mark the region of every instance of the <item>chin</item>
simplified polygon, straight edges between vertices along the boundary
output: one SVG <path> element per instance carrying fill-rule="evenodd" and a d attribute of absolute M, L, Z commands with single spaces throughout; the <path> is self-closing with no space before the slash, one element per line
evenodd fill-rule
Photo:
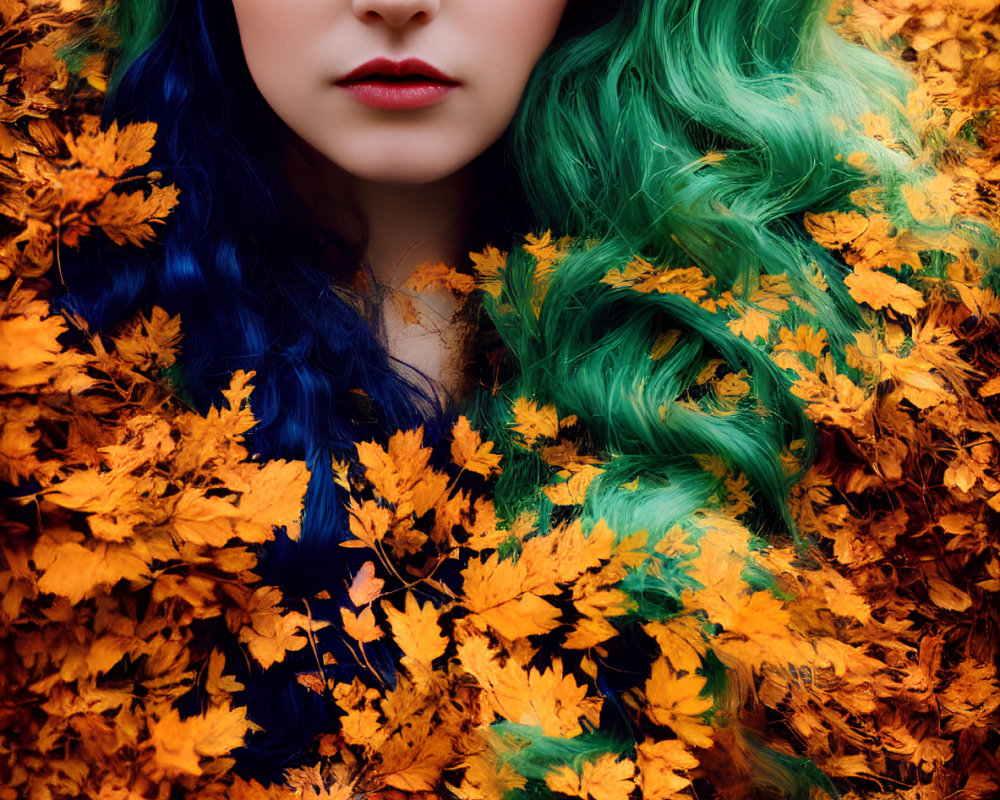
<path fill-rule="evenodd" d="M 419 163 L 403 163 L 396 165 L 370 165 L 357 169 L 346 170 L 359 179 L 373 183 L 413 185 L 428 184 L 442 180 L 458 172 L 464 164 L 452 167 L 442 167 L 438 168 Z"/>
<path fill-rule="evenodd" d="M 454 137 L 448 138 L 447 132 L 409 137 L 385 136 L 383 131 L 367 136 L 359 136 L 348 143 L 338 142 L 339 147 L 327 147 L 320 151 L 333 163 L 357 179 L 379 183 L 400 184 L 424 184 L 439 181 L 457 173 L 469 164 L 492 141 L 456 141 Z"/>
<path fill-rule="evenodd" d="M 356 178 L 374 183 L 415 185 L 433 183 L 444 179 L 458 172 L 472 160 L 417 158 L 411 153 L 407 153 L 405 159 L 400 157 L 380 159 L 368 159 L 352 163 L 341 163 L 340 166 Z"/>

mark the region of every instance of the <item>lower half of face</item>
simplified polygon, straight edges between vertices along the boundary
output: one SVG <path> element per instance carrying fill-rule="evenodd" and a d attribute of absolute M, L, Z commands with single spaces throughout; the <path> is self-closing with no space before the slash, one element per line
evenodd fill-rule
<path fill-rule="evenodd" d="M 264 98 L 289 129 L 323 157 L 358 179 L 386 183 L 423 183 L 439 180 L 459 171 L 500 138 L 513 117 L 533 67 L 554 36 L 568 0 L 281 0 L 233 0 L 243 49 L 251 75 Z"/>

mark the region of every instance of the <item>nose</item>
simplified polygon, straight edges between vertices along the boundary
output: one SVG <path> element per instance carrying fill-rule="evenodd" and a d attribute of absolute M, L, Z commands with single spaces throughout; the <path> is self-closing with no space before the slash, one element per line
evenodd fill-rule
<path fill-rule="evenodd" d="M 382 21 L 394 28 L 400 28 L 411 22 L 426 23 L 433 19 L 440 7 L 440 0 L 352 0 L 353 10 L 357 18 L 364 22 Z"/>

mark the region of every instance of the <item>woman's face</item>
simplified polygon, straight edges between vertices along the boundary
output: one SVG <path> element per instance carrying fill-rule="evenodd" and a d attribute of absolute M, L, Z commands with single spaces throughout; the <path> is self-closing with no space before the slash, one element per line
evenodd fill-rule
<path fill-rule="evenodd" d="M 456 173 L 499 139 L 513 117 L 530 72 L 555 33 L 568 0 L 233 0 L 242 46 L 251 75 L 265 100 L 293 132 L 341 169 L 362 180 L 390 183 L 426 183 Z"/>

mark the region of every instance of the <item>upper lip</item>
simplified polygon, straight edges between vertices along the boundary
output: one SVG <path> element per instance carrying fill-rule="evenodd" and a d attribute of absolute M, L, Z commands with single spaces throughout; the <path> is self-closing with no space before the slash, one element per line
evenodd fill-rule
<path fill-rule="evenodd" d="M 358 82 L 367 78 L 380 77 L 400 78 L 407 77 L 425 78 L 437 82 L 449 84 L 458 84 L 456 80 L 423 61 L 415 58 L 409 58 L 399 61 L 379 57 L 366 62 L 336 81 L 338 83 Z"/>

